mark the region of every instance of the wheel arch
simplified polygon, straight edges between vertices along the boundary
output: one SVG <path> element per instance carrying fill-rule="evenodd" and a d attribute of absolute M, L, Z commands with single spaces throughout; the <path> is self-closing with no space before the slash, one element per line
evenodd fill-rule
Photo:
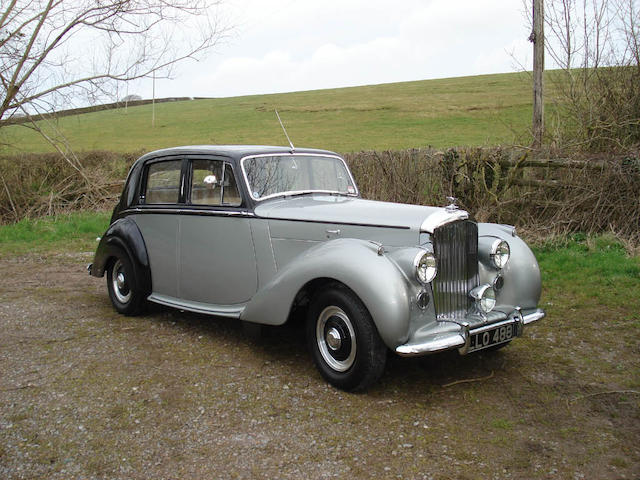
<path fill-rule="evenodd" d="M 133 267 L 135 279 L 139 288 L 146 294 L 150 294 L 152 290 L 151 272 L 145 243 L 141 233 L 134 221 L 126 217 L 117 220 L 109 226 L 98 246 L 90 272 L 92 276 L 101 277 L 119 254 L 127 255 Z"/>
<path fill-rule="evenodd" d="M 383 341 L 390 349 L 405 342 L 408 337 L 410 314 L 410 305 L 409 296 L 403 275 L 395 264 L 385 255 L 378 255 L 377 246 L 363 240 L 353 239 L 337 239 L 316 245 L 280 269 L 268 283 L 261 287 L 248 304 L 241 315 L 241 319 L 263 324 L 280 325 L 286 322 L 297 307 L 303 307 L 316 293 L 332 283 L 338 283 L 353 292 L 368 310 Z"/>
<path fill-rule="evenodd" d="M 320 277 L 310 280 L 300 288 L 296 294 L 292 303 L 287 321 L 301 321 L 306 317 L 306 313 L 313 298 L 322 291 L 331 288 L 336 288 L 345 289 L 355 294 L 349 286 L 334 278 L 328 277 Z"/>

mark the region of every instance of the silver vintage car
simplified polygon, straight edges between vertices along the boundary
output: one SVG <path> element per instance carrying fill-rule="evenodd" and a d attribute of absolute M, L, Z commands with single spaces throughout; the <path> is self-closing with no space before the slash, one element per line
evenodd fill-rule
<path fill-rule="evenodd" d="M 456 349 L 462 354 L 503 347 L 522 334 L 525 326 L 543 318 L 545 313 L 537 307 L 541 291 L 540 271 L 534 255 L 511 226 L 475 222 L 453 202 L 445 208 L 388 203 L 362 199 L 345 161 L 335 153 L 323 150 L 260 146 L 184 146 L 147 153 L 133 164 L 108 228 L 100 242 L 89 272 L 97 278 L 106 274 L 110 300 L 117 311 L 127 315 L 140 314 L 147 301 L 194 312 L 237 319 L 252 324 L 282 325 L 296 312 L 305 311 L 307 343 L 317 368 L 328 382 L 343 390 L 362 390 L 382 376 L 388 350 L 402 356 L 416 356 Z"/>

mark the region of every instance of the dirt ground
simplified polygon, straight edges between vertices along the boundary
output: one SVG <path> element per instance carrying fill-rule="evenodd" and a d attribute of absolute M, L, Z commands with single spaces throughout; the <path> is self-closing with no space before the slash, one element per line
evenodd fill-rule
<path fill-rule="evenodd" d="M 266 329 L 261 339 L 248 339 L 237 322 L 155 307 L 147 315 L 131 319 L 116 314 L 109 302 L 105 282 L 88 276 L 85 269 L 91 254 L 55 254 L 0 258 L 0 478 L 11 479 L 143 479 L 279 478 L 534 479 L 640 479 L 640 400 L 636 391 L 640 353 L 636 337 L 605 328 L 610 318 L 594 319 L 596 312 L 576 305 L 566 309 L 544 304 L 550 316 L 502 351 L 460 357 L 455 353 L 409 360 L 390 356 L 383 379 L 365 394 L 347 394 L 327 385 L 314 368 L 305 348 L 303 330 L 297 325 Z M 602 335 L 590 333 L 594 341 L 584 342 L 580 328 L 602 329 Z"/>

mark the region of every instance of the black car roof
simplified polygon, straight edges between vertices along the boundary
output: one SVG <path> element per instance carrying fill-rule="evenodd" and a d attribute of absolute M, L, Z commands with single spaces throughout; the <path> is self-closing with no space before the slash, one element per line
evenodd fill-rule
<path fill-rule="evenodd" d="M 292 154 L 292 150 L 290 147 L 278 146 L 242 145 L 193 145 L 191 146 L 180 146 L 163 149 L 150 152 L 142 156 L 137 162 L 141 162 L 150 159 L 164 156 L 192 154 L 203 155 L 218 155 L 227 157 L 232 159 L 239 160 L 244 157 L 253 155 L 270 154 Z M 305 148 L 294 148 L 293 153 L 299 154 L 303 154 L 307 153 L 314 154 L 321 154 L 336 155 L 336 153 L 325 150 Z"/>

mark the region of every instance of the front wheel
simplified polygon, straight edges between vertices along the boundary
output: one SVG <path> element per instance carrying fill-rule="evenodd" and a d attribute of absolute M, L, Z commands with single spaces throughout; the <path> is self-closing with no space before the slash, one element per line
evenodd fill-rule
<path fill-rule="evenodd" d="M 112 260 L 107 270 L 107 284 L 110 298 L 114 307 L 119 313 L 132 316 L 140 314 L 144 309 L 144 298 L 138 287 L 133 266 L 128 256 L 124 253 L 118 252 Z"/>
<path fill-rule="evenodd" d="M 363 390 L 379 379 L 385 368 L 387 349 L 381 339 L 369 313 L 357 296 L 345 288 L 334 287 L 319 294 L 312 302 L 308 312 L 306 329 L 308 345 L 315 363 L 324 378 L 333 385 L 347 391 Z"/>

